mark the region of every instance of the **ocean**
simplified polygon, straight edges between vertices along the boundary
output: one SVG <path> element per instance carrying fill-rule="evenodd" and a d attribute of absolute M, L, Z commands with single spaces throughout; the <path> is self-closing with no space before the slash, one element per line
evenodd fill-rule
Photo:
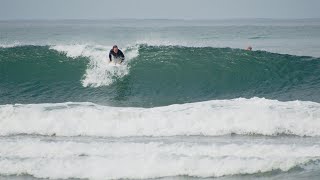
<path fill-rule="evenodd" d="M 0 179 L 11 180 L 70 179 L 148 179 L 171 180 L 219 179 L 224 180 L 255 179 L 320 179 L 320 19 L 281 20 L 263 19 L 213 20 L 151 20 L 119 19 L 115 20 L 74 20 L 0 21 Z M 108 53 L 115 43 L 124 52 L 126 59 L 122 65 L 109 64 Z M 243 50 L 252 45 L 253 51 Z"/>

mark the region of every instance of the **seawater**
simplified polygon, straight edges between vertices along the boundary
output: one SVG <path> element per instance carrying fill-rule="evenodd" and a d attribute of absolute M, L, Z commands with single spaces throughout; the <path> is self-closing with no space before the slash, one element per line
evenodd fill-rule
<path fill-rule="evenodd" d="M 0 21 L 0 178 L 9 180 L 32 179 L 188 179 L 319 179 L 320 135 L 320 20 L 315 19 L 297 20 L 276 20 L 259 19 L 253 20 L 115 20 L 94 21 L 76 20 L 52 21 Z M 115 66 L 108 63 L 108 52 L 115 43 L 125 53 L 126 59 L 123 65 Z M 253 46 L 253 51 L 245 51 L 246 46 Z"/>

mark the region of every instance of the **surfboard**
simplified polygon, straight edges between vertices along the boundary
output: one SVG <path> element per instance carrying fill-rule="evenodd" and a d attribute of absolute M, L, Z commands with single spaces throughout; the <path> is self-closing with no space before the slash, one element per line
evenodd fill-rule
<path fill-rule="evenodd" d="M 112 60 L 109 64 L 109 65 L 114 66 L 119 66 L 123 64 L 122 62 L 121 64 L 121 59 L 119 58 L 112 58 Z"/>

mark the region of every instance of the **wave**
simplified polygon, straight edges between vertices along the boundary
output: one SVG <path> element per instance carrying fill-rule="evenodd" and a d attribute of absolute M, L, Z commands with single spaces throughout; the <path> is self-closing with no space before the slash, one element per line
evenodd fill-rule
<path fill-rule="evenodd" d="M 0 105 L 0 135 L 5 136 L 17 134 L 31 134 L 65 136 L 98 136 L 115 137 L 138 136 L 166 136 L 191 135 L 216 136 L 230 134 L 253 134 L 270 135 L 287 134 L 301 136 L 320 136 L 320 103 L 298 101 L 284 102 L 255 98 L 251 99 L 217 100 L 202 102 L 152 108 L 116 107 L 103 106 L 91 103 L 70 103 L 48 104 L 6 105 Z"/>
<path fill-rule="evenodd" d="M 255 39 L 253 40 L 258 39 L 266 39 L 268 37 L 266 36 L 253 36 L 248 38 L 249 39 Z"/>
<path fill-rule="evenodd" d="M 14 141 L 9 139 L 1 139 L 0 153 L 2 156 L 0 159 L 0 175 L 28 174 L 38 178 L 63 179 L 72 178 L 105 179 L 121 179 L 130 178 L 139 179 L 178 176 L 209 177 L 217 177 L 229 175 L 250 174 L 270 172 L 277 170 L 286 172 L 298 167 L 303 168 L 314 167 L 318 168 L 320 149 L 318 145 L 275 144 L 270 144 L 262 142 L 256 143 L 243 143 L 245 144 L 229 143 L 197 144 L 181 142 L 172 143 L 154 142 L 147 143 L 137 142 L 117 142 L 91 141 L 85 142 L 62 140 L 64 141 L 47 141 L 40 138 L 23 138 L 18 141 Z"/>
<path fill-rule="evenodd" d="M 286 101 L 299 99 L 309 101 L 320 102 L 320 96 L 318 92 L 320 85 L 320 62 L 318 58 L 287 55 L 271 53 L 262 51 L 250 52 L 238 49 L 202 47 L 166 46 L 153 46 L 141 45 L 123 47 L 127 60 L 123 66 L 115 66 L 109 64 L 106 56 L 110 47 L 103 46 L 79 45 L 26 46 L 20 46 L 8 48 L 0 48 L 0 63 L 2 68 L 0 72 L 0 104 L 25 103 L 53 103 L 70 101 L 77 102 L 88 101 L 101 104 L 120 106 L 141 106 L 145 107 L 167 105 L 175 103 L 197 102 L 212 99 L 228 99 L 242 97 L 249 98 L 257 96 Z"/>
<path fill-rule="evenodd" d="M 99 46 L 77 45 L 56 45 L 49 48 L 65 54 L 69 57 L 73 58 L 82 57 L 86 57 L 90 58 L 89 64 L 85 74 L 82 80 L 82 85 L 85 87 L 91 86 L 92 87 L 96 87 L 109 85 L 114 82 L 114 78 L 121 78 L 128 74 L 129 68 L 126 63 L 125 65 L 115 67 L 109 64 L 108 55 L 109 50 L 113 47 Z M 132 59 L 138 55 L 138 51 L 137 47 L 129 47 L 124 49 L 126 56 L 126 62 L 128 63 Z"/>

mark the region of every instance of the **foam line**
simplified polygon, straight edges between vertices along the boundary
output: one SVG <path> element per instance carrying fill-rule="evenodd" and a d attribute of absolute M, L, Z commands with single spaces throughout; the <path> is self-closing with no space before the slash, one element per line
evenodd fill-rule
<path fill-rule="evenodd" d="M 14 141 L 1 140 L 0 154 L 2 158 L 0 160 L 0 174 L 10 175 L 15 174 L 29 174 L 39 178 L 77 178 L 100 179 L 139 178 L 155 178 L 160 177 L 184 175 L 200 177 L 216 177 L 228 175 L 260 173 L 277 170 L 287 171 L 297 166 L 303 167 L 307 163 L 311 163 L 319 159 L 320 151 L 319 146 L 314 145 L 276 144 L 253 143 L 237 144 L 207 144 L 203 145 L 181 142 L 170 144 L 152 142 L 148 143 L 91 142 L 87 143 L 65 141 L 57 142 L 23 139 L 19 139 L 19 141 Z"/>
<path fill-rule="evenodd" d="M 49 104 L 7 105 L 0 106 L 0 135 L 21 134 L 33 134 L 50 135 L 55 134 L 59 136 L 77 136 L 81 135 L 90 136 L 108 136 L 113 137 L 136 136 L 164 136 L 187 135 L 196 135 L 215 136 L 233 133 L 240 134 L 259 134 L 266 135 L 289 134 L 301 136 L 320 136 L 320 103 L 297 101 L 283 102 L 258 98 L 246 99 L 240 98 L 231 100 L 217 100 L 152 108 L 114 107 L 103 106 L 91 103 L 71 103 Z"/>

